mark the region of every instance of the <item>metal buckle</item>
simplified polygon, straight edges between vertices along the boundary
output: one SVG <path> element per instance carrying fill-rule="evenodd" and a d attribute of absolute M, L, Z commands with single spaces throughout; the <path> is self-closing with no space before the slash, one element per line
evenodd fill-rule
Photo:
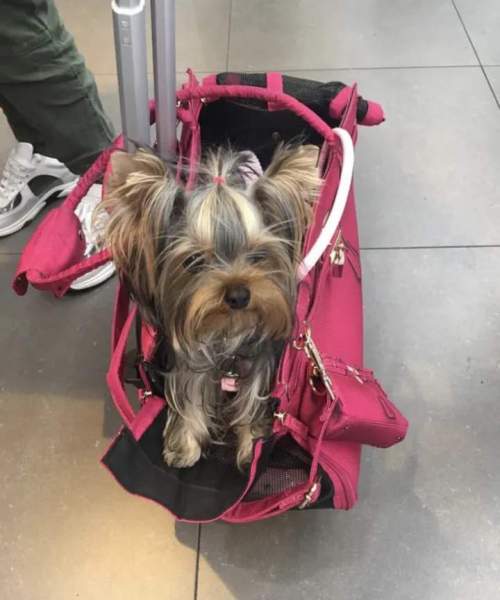
<path fill-rule="evenodd" d="M 142 389 L 139 394 L 139 400 L 141 405 L 145 403 L 147 399 L 153 395 L 153 392 L 149 390 L 145 389 Z"/>
<path fill-rule="evenodd" d="M 310 362 L 314 376 L 322 381 L 325 389 L 333 400 L 335 399 L 335 395 L 333 389 L 331 380 L 325 368 L 319 351 L 312 338 L 310 328 L 308 328 L 305 333 L 304 342 L 304 350 Z M 314 390 L 316 386 L 312 386 Z"/>
<path fill-rule="evenodd" d="M 316 365 L 311 364 L 310 367 L 309 383 L 313 391 L 318 395 L 323 396 L 327 394 L 326 390 L 320 371 Z M 318 387 L 318 381 L 321 384 Z"/>
<path fill-rule="evenodd" d="M 301 510 L 307 507 L 312 502 L 314 494 L 319 486 L 319 482 L 315 481 L 311 487 L 305 495 L 303 501 L 299 504 L 298 509 Z"/>
<path fill-rule="evenodd" d="M 320 395 L 324 395 L 328 393 L 333 402 L 336 399 L 331 380 L 324 365 L 319 351 L 312 338 L 310 327 L 307 327 L 304 333 L 301 333 L 292 343 L 295 349 L 304 351 L 310 363 L 310 368 L 309 383 L 314 392 Z M 314 380 L 321 380 L 324 389 L 319 389 Z"/>
<path fill-rule="evenodd" d="M 282 411 L 278 411 L 273 413 L 273 417 L 279 420 L 283 426 L 286 416 L 286 412 Z"/>
<path fill-rule="evenodd" d="M 295 349 L 300 350 L 298 351 L 304 350 L 306 337 L 304 334 L 300 334 L 296 339 L 294 339 L 292 344 Z"/>

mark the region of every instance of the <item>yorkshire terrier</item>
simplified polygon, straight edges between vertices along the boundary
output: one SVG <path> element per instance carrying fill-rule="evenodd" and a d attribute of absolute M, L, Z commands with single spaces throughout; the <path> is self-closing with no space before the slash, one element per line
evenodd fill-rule
<path fill-rule="evenodd" d="M 233 438 L 236 443 L 236 463 L 240 469 L 251 461 L 254 439 L 269 435 L 271 428 L 269 398 L 277 364 L 276 346 L 291 335 L 297 284 L 296 272 L 301 256 L 303 237 L 312 213 L 312 206 L 320 184 L 317 166 L 317 148 L 310 146 L 278 147 L 269 166 L 263 173 L 255 154 L 221 149 L 210 152 L 200 166 L 197 186 L 189 192 L 176 178 L 176 170 L 151 152 L 140 150 L 133 154 L 115 152 L 111 158 L 111 171 L 102 205 L 110 216 L 105 239 L 118 269 L 127 283 L 144 319 L 164 336 L 174 356 L 174 367 L 164 373 L 167 419 L 164 431 L 164 459 L 168 465 L 179 468 L 193 466 L 212 444 Z"/>

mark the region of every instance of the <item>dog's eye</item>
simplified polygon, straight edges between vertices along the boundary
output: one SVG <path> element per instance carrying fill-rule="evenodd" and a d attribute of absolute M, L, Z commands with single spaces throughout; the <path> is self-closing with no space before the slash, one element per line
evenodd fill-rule
<path fill-rule="evenodd" d="M 260 251 L 253 253 L 248 256 L 248 260 L 250 264 L 257 264 L 261 262 L 267 258 L 267 255 L 265 251 Z"/>
<path fill-rule="evenodd" d="M 195 272 L 199 270 L 203 267 L 205 261 L 202 252 L 197 252 L 186 258 L 182 266 L 187 270 L 191 272 Z"/>

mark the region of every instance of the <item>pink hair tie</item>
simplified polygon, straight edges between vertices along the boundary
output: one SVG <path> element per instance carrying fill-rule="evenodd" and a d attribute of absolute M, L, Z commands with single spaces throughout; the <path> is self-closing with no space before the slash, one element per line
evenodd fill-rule
<path fill-rule="evenodd" d="M 213 179 L 213 183 L 217 185 L 221 185 L 225 184 L 225 178 L 222 176 L 214 176 Z"/>

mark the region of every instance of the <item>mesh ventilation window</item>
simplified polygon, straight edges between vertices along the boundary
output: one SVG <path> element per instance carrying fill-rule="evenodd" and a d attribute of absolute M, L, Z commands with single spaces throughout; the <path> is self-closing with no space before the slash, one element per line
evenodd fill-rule
<path fill-rule="evenodd" d="M 309 473 L 310 458 L 287 436 L 279 440 L 274 447 L 267 461 L 265 470 L 259 475 L 246 496 L 243 501 L 251 501 L 282 493 L 287 490 L 305 483 L 308 479 Z"/>

